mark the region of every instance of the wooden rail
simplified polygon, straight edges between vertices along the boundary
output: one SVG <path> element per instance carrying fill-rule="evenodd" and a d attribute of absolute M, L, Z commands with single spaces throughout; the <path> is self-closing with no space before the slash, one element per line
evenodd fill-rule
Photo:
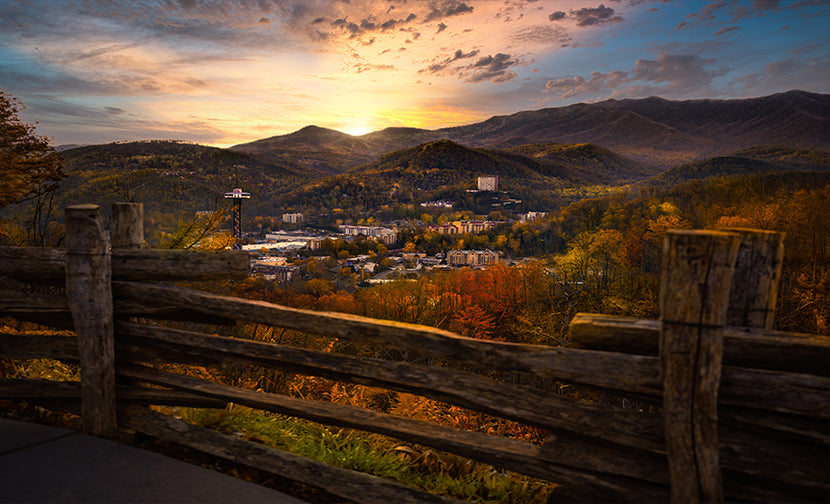
<path fill-rule="evenodd" d="M 149 410 L 146 405 L 218 407 L 231 403 L 385 435 L 450 452 L 558 484 L 555 495 L 563 500 L 596 501 L 718 502 L 723 500 L 770 501 L 824 501 L 830 493 L 830 372 L 830 337 L 770 331 L 782 255 L 781 234 L 748 230 L 669 232 L 665 243 L 660 322 L 579 313 L 571 324 L 572 347 L 551 347 L 475 340 L 437 329 L 336 313 L 321 313 L 219 295 L 153 282 L 247 277 L 249 259 L 245 252 L 144 251 L 140 204 L 116 204 L 111 248 L 97 206 L 85 205 L 67 208 L 67 250 L 0 248 L 0 273 L 24 281 L 66 285 L 67 296 L 0 292 L 0 314 L 74 331 L 78 337 L 0 333 L 0 357 L 8 359 L 51 358 L 81 363 L 81 383 L 0 379 L 0 398 L 26 400 L 79 411 L 85 431 L 110 438 L 127 428 L 291 478 L 359 502 L 446 502 L 450 501 L 386 480 L 333 467 L 194 426 Z M 220 367 L 233 365 L 263 367 L 416 394 L 547 430 L 550 436 L 543 445 L 447 427 L 371 410 L 248 390 L 162 370 L 157 364 Z M 430 365 L 334 353 L 171 328 L 165 320 L 187 320 L 210 324 L 258 323 L 422 355 Z M 566 398 L 540 384 L 556 381 L 581 385 L 652 404 L 659 414 Z M 512 384 L 493 378 L 499 372 L 522 373 L 529 384 Z"/>

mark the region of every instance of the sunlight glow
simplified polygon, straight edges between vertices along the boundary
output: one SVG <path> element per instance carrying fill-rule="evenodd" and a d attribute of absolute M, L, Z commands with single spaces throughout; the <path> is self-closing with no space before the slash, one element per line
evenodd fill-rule
<path fill-rule="evenodd" d="M 364 123 L 355 123 L 342 128 L 342 132 L 346 133 L 353 136 L 361 136 L 366 134 L 372 131 L 371 127 Z"/>

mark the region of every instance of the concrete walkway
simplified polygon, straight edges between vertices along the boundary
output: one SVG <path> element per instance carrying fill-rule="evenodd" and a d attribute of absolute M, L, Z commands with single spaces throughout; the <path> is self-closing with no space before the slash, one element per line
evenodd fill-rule
<path fill-rule="evenodd" d="M 303 504 L 303 501 L 264 487 L 159 454 L 61 428 L 0 418 L 0 502 L 7 503 L 244 503 Z"/>

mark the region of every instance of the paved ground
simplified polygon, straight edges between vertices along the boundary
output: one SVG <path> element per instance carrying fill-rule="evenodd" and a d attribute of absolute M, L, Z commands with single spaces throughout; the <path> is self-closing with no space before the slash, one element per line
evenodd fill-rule
<path fill-rule="evenodd" d="M 0 418 L 0 502 L 7 503 L 218 503 L 304 504 L 301 500 L 267 488 L 152 452 L 86 435 L 71 430 Z"/>

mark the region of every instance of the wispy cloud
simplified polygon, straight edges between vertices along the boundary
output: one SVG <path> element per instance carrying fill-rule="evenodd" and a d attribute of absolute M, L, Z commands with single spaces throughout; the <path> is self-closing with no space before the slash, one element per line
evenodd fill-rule
<path fill-rule="evenodd" d="M 679 93 L 694 94 L 709 88 L 716 77 L 723 74 L 723 70 L 711 70 L 706 68 L 715 60 L 702 58 L 696 55 L 661 54 L 655 59 L 638 59 L 632 69 L 626 71 L 594 72 L 587 78 L 579 76 L 549 80 L 545 86 L 546 91 L 564 98 L 583 96 L 590 97 L 598 93 L 611 92 L 616 96 L 626 91 L 635 96 L 641 95 L 660 94 L 665 96 L 676 97 Z"/>

